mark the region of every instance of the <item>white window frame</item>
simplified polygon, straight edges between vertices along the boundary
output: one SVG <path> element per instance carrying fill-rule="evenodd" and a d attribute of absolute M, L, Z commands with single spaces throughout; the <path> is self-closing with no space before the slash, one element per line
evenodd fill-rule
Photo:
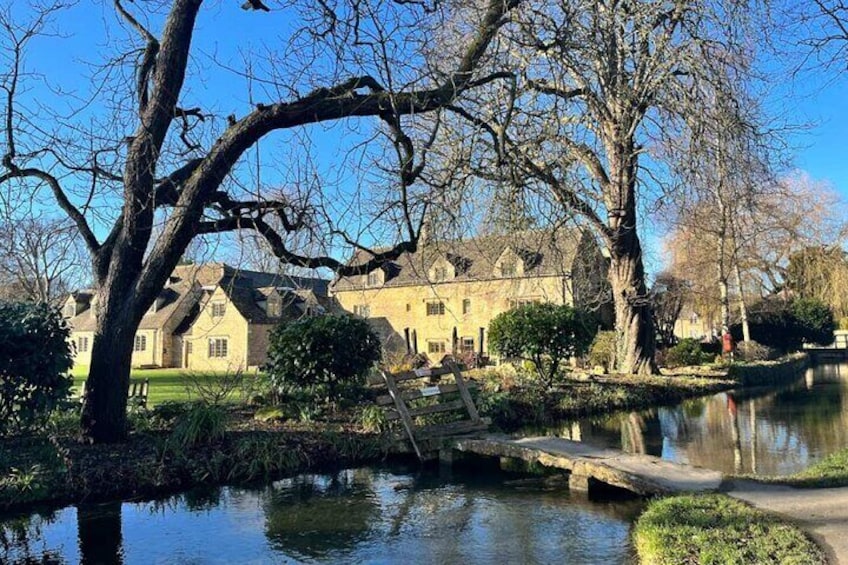
<path fill-rule="evenodd" d="M 210 337 L 208 341 L 208 351 L 207 349 L 208 358 L 223 359 L 228 358 L 229 354 L 229 349 L 228 345 L 229 337 Z"/>
<path fill-rule="evenodd" d="M 133 352 L 143 352 L 147 350 L 147 336 L 144 334 L 136 334 L 134 337 L 134 345 Z"/>
<path fill-rule="evenodd" d="M 223 317 L 226 313 L 226 301 L 213 301 L 210 308 L 212 317 L 217 318 Z"/>
<path fill-rule="evenodd" d="M 447 349 L 447 345 L 445 341 L 433 340 L 427 342 L 428 350 L 428 354 L 433 354 L 446 353 Z"/>
<path fill-rule="evenodd" d="M 441 316 L 445 315 L 446 308 L 445 307 L 445 303 L 442 301 L 428 301 L 426 304 L 426 316 Z"/>

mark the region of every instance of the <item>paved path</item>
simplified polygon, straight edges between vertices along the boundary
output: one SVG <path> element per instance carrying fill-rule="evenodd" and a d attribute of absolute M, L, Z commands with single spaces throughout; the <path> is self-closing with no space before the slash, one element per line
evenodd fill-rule
<path fill-rule="evenodd" d="M 670 494 L 678 492 L 712 492 L 720 489 L 728 495 L 747 502 L 763 510 L 784 516 L 808 531 L 825 550 L 831 563 L 848 565 L 848 488 L 797 489 L 792 487 L 742 480 L 723 481 L 723 475 L 719 472 L 692 466 L 669 462 L 653 456 L 628 454 L 618 450 L 599 447 L 555 437 L 535 437 L 515 439 L 500 435 L 489 435 L 482 438 L 455 439 L 452 446 L 454 450 L 482 455 L 516 458 L 570 471 L 572 488 L 581 484 L 578 479 L 585 481 L 590 478 L 641 494 Z"/>
<path fill-rule="evenodd" d="M 618 450 L 596 447 L 583 443 L 555 437 L 536 437 L 513 439 L 505 436 L 491 435 L 483 438 L 454 440 L 453 448 L 459 451 L 474 453 L 481 455 L 516 458 L 571 471 L 570 485 L 580 487 L 580 480 L 586 488 L 588 479 L 592 479 L 645 495 L 684 492 L 705 492 L 718 490 L 724 476 L 719 472 L 667 461 L 653 456 L 628 454 Z"/>
<path fill-rule="evenodd" d="M 809 532 L 827 552 L 832 563 L 848 564 L 848 487 L 837 488 L 803 489 L 746 481 L 736 480 L 727 485 L 729 489 L 726 494 L 749 503 L 761 509 L 785 516 Z"/>

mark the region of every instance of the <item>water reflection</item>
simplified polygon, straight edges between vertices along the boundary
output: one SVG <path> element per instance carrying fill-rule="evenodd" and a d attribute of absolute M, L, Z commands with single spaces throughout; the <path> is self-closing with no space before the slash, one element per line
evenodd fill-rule
<path fill-rule="evenodd" d="M 848 365 L 823 365 L 810 369 L 794 383 L 780 388 L 747 389 L 684 402 L 680 405 L 638 412 L 621 413 L 608 417 L 567 422 L 547 432 L 569 438 L 622 449 L 629 452 L 653 455 L 732 473 L 753 473 L 767 475 L 791 474 L 808 466 L 828 454 L 848 446 Z"/>
<path fill-rule="evenodd" d="M 570 499 L 569 492 L 553 481 L 499 474 L 456 472 L 450 482 L 436 473 L 358 469 L 327 475 L 302 475 L 256 489 L 226 488 L 198 490 L 159 501 L 70 507 L 50 514 L 0 518 L 0 563 L 20 564 L 39 563 L 345 563 L 469 563 L 513 562 L 532 563 L 625 563 L 629 555 L 629 526 L 642 507 L 639 501 L 590 501 L 585 498 Z"/>

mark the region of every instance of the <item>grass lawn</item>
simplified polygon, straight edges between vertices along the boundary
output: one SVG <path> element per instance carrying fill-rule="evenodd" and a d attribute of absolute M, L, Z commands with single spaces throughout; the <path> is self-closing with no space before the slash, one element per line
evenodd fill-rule
<path fill-rule="evenodd" d="M 812 466 L 789 477 L 785 482 L 793 486 L 814 488 L 823 487 L 831 487 L 848 486 L 848 448 L 831 454 Z"/>
<path fill-rule="evenodd" d="M 669 564 L 698 563 L 703 564 L 750 563 L 765 564 L 769 563 L 818 564 L 826 562 L 821 550 L 798 528 L 740 502 L 722 495 L 678 496 L 653 501 L 637 522 L 634 533 L 635 543 L 640 562 L 644 564 Z"/>
<path fill-rule="evenodd" d="M 149 379 L 150 383 L 148 406 L 154 406 L 160 403 L 170 401 L 186 401 L 198 399 L 198 395 L 191 391 L 191 382 L 186 376 L 190 375 L 195 379 L 222 379 L 227 373 L 211 373 L 205 374 L 191 373 L 185 369 L 132 369 L 131 380 Z M 74 387 L 77 392 L 82 384 L 87 378 L 89 368 L 84 366 L 74 367 L 72 371 L 74 379 Z"/>

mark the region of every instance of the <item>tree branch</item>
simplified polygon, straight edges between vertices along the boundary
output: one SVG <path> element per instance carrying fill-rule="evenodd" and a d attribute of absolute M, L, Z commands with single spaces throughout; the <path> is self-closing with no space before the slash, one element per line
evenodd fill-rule
<path fill-rule="evenodd" d="M 100 245 L 83 215 L 70 201 L 67 197 L 59 182 L 53 175 L 35 168 L 29 168 L 21 169 L 12 165 L 10 172 L 0 176 L 0 185 L 14 178 L 36 178 L 46 183 L 51 189 L 58 204 L 62 208 L 77 227 L 90 252 L 94 254 L 100 249 Z"/>

